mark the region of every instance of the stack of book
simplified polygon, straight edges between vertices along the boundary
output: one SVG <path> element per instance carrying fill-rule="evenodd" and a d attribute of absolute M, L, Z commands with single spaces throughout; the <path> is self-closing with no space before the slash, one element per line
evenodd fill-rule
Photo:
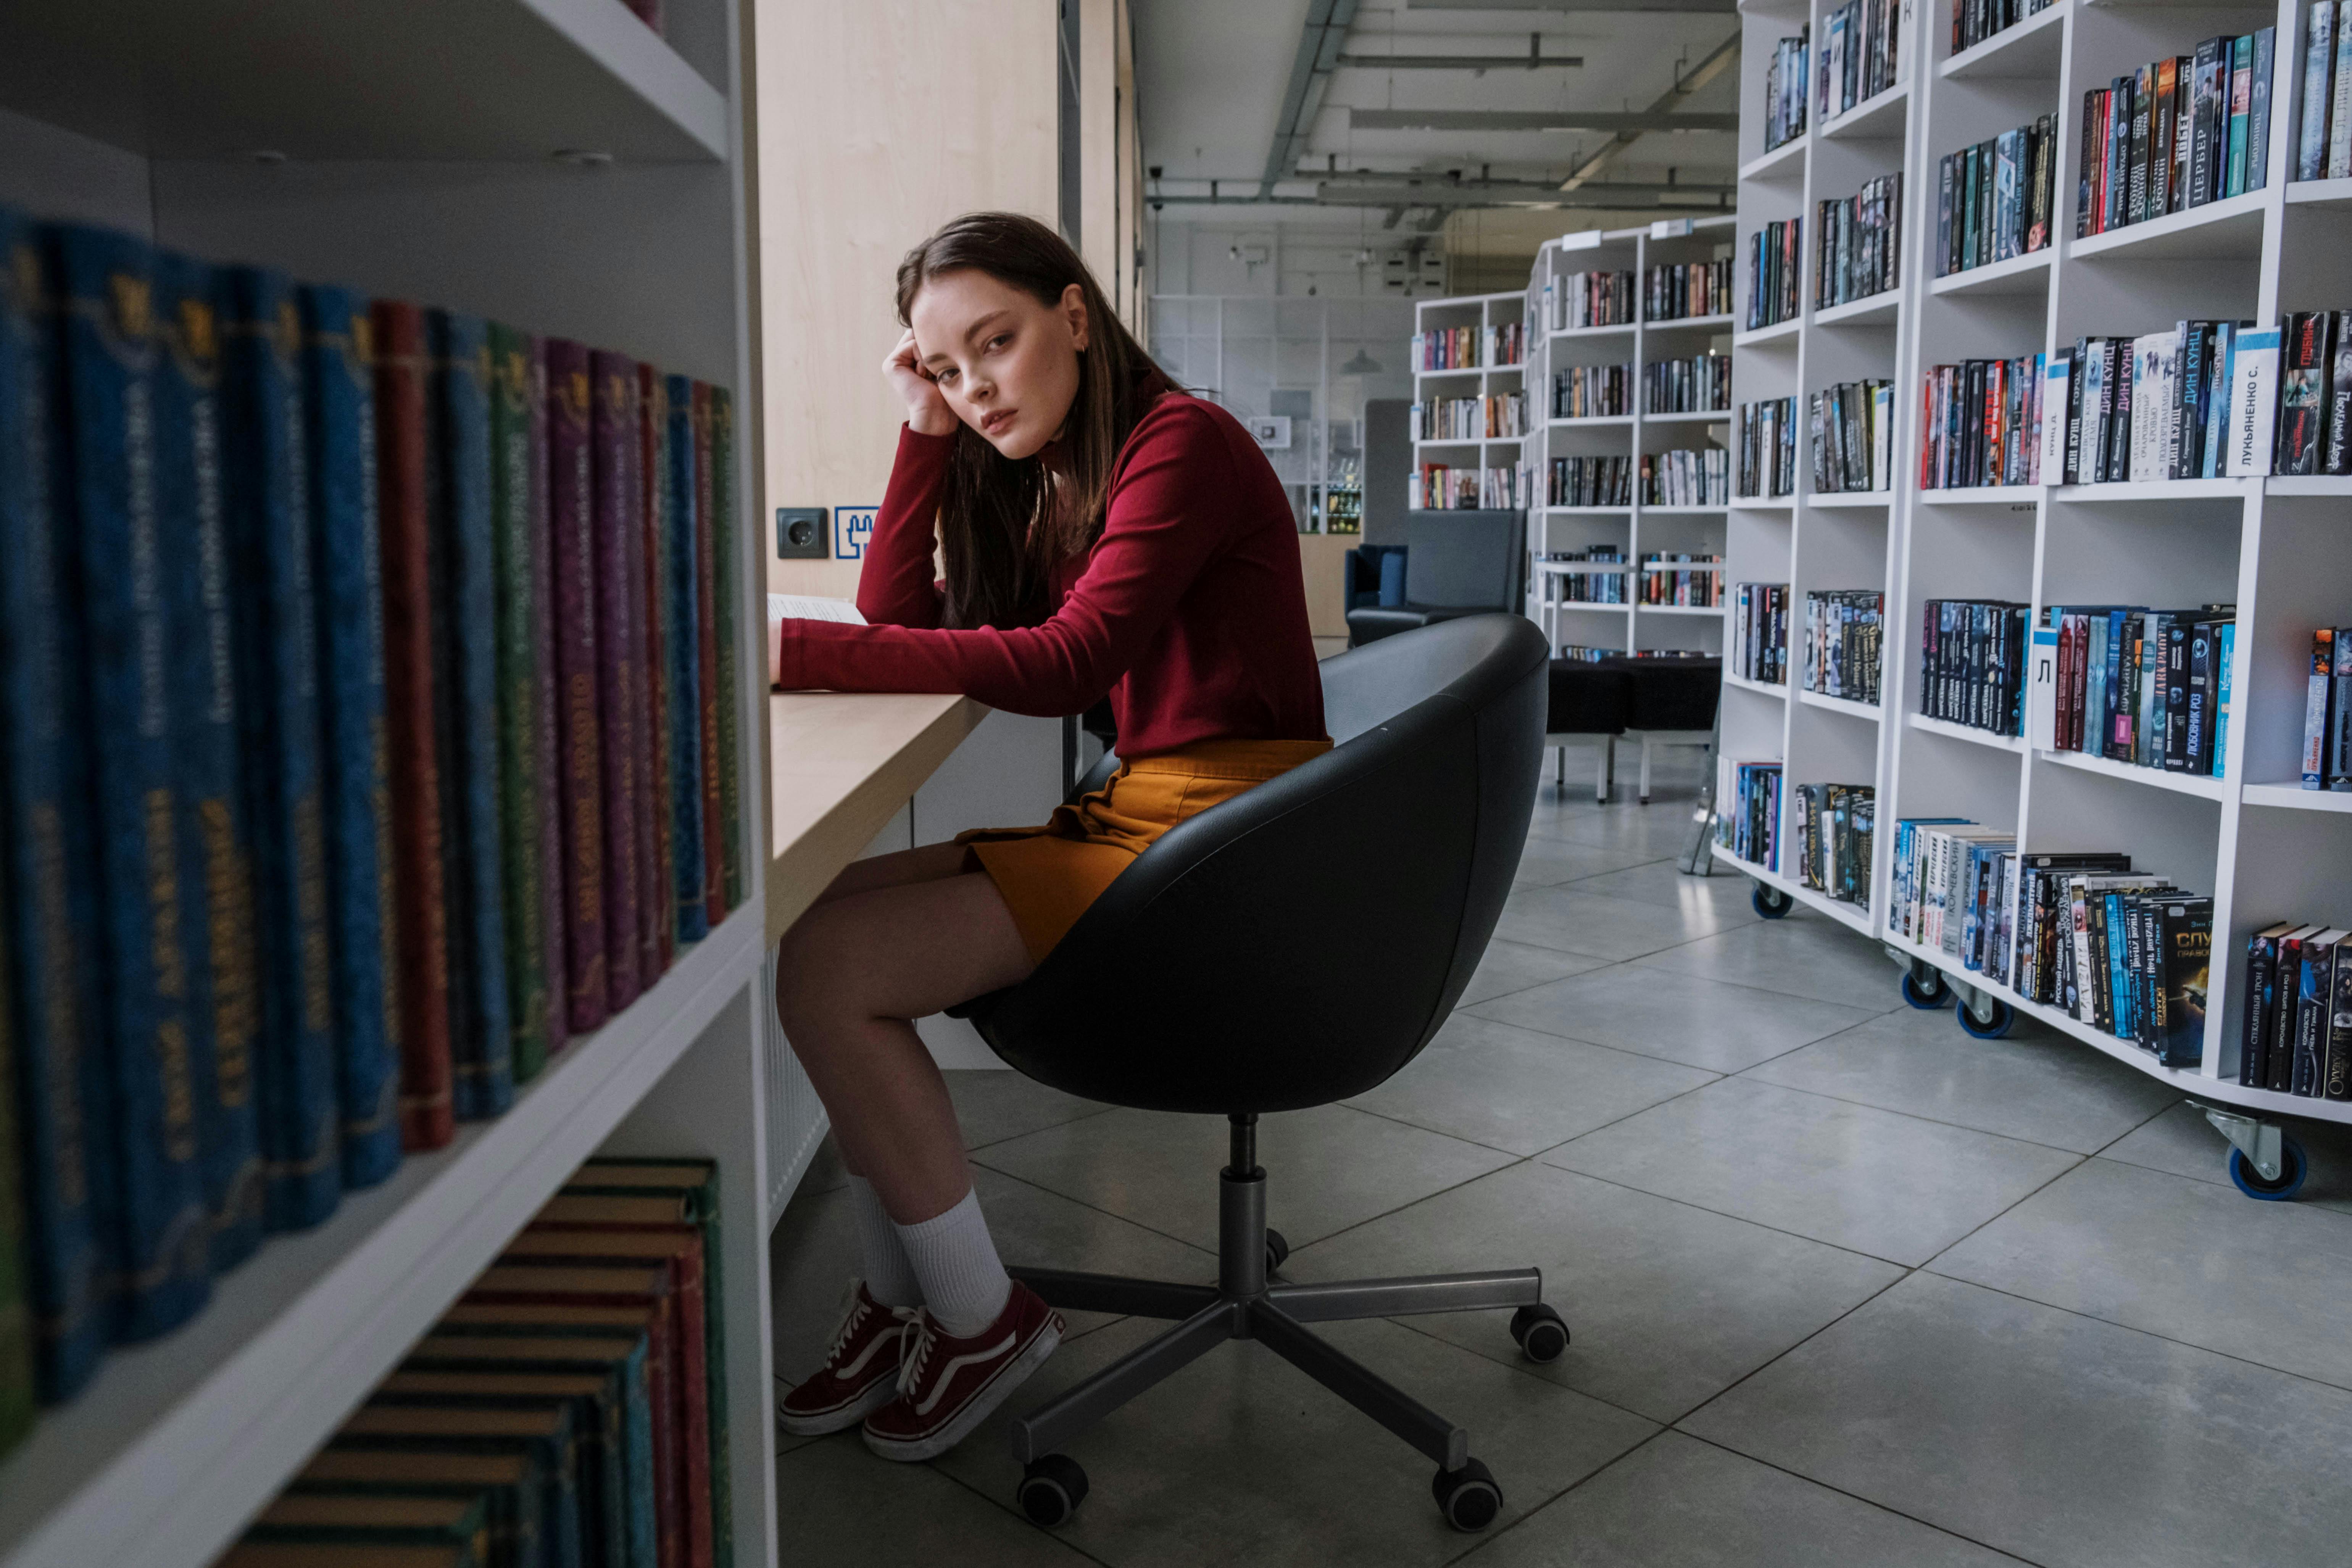
<path fill-rule="evenodd" d="M 1731 276 L 1728 258 L 1706 262 L 1660 265 L 1648 268 L 1643 277 L 1643 321 L 1654 322 L 1708 317 L 1728 313 L 1731 308 Z"/>
<path fill-rule="evenodd" d="M 1852 0 L 1823 17 L 1823 39 L 1815 59 L 1816 107 L 1822 121 L 1828 120 L 1889 89 L 1908 74 L 1909 12 L 1898 0 Z"/>
<path fill-rule="evenodd" d="M 1473 441 L 1484 438 L 1508 438 L 1524 435 L 1524 394 L 1515 392 L 1484 396 L 1433 399 L 1412 404 L 1411 412 L 1412 438 L 1421 441 Z"/>
<path fill-rule="evenodd" d="M 1801 219 L 1764 222 L 1749 237 L 1748 258 L 1748 309 L 1745 324 L 1751 331 L 1795 318 L 1799 310 L 1798 281 L 1801 275 Z"/>
<path fill-rule="evenodd" d="M 1554 374 L 1551 416 L 1555 420 L 1630 415 L 1635 366 L 1627 363 L 1617 365 L 1579 365 L 1563 368 Z"/>
<path fill-rule="evenodd" d="M 1819 239 L 1816 259 L 1816 308 L 1828 308 L 1855 301 L 1895 288 L 1899 281 L 1899 251 L 1902 175 L 1898 171 L 1866 181 L 1853 197 L 1818 201 Z"/>
<path fill-rule="evenodd" d="M 472 1563 L 521 1568 L 730 1568 L 734 1555 L 717 1171 L 708 1161 L 591 1160 L 311 1458 L 223 1562 L 344 1563 L 410 1563 L 406 1557 L 347 1558 L 337 1548 L 453 1545 L 473 1549 Z"/>
<path fill-rule="evenodd" d="M 2029 712 L 2032 745 L 2044 751 L 2071 751 L 2130 764 L 2210 777 L 2224 777 L 2235 639 L 2233 605 L 2208 605 L 2198 608 L 2166 611 L 2126 605 L 2051 605 L 2035 639 L 2048 657 L 2034 662 L 2052 670 L 2052 689 L 2038 695 Z"/>
<path fill-rule="evenodd" d="M 1418 373 L 1480 368 L 1481 329 L 1475 325 L 1454 328 L 1426 330 L 1413 332 L 1411 342 L 1412 367 Z"/>
<path fill-rule="evenodd" d="M 2272 472 L 2286 475 L 2352 474 L 2352 311 L 2290 311 L 2284 319 L 2280 350 L 2280 399 Z"/>
<path fill-rule="evenodd" d="M 2242 1023 L 2238 1083 L 2303 1097 L 2336 1100 L 2352 1100 L 2352 930 L 2286 921 L 2252 933 L 2248 940 L 2245 1012 Z"/>
<path fill-rule="evenodd" d="M 1937 168 L 1936 261 L 1938 276 L 1949 275 L 2042 250 L 2052 238 L 2057 160 L 2055 119 L 2045 114 L 2035 121 L 1940 158 Z"/>
<path fill-rule="evenodd" d="M 1891 490 L 1894 425 L 1892 382 L 1874 379 L 1837 384 L 1809 395 L 1809 426 L 1811 434 L 1813 489 L 1819 494 Z"/>
<path fill-rule="evenodd" d="M 1675 449 L 1640 457 L 1640 491 L 1643 504 L 1649 506 L 1726 506 L 1729 501 L 1729 452 L 1722 447 Z"/>
<path fill-rule="evenodd" d="M 2267 473 L 2271 466 L 2277 398 L 2279 333 L 2230 321 L 2183 321 L 2171 331 L 2130 339 L 2079 338 L 2062 366 L 2051 366 L 2049 382 L 2063 381 L 2065 422 L 2060 432 L 2061 483 L 2134 482 Z M 2053 477 L 2044 460 L 2044 483 Z"/>
<path fill-rule="evenodd" d="M 1490 367 L 1505 367 L 1522 363 L 1525 357 L 1526 336 L 1523 324 L 1518 322 L 1491 324 L 1484 330 L 1484 363 Z"/>
<path fill-rule="evenodd" d="M 1731 356 L 1702 353 L 1686 360 L 1669 360 L 1643 365 L 1644 412 L 1652 413 L 1728 412 L 1730 408 Z"/>
<path fill-rule="evenodd" d="M 2053 0 L 1952 0 L 1951 14 L 1950 53 L 1956 56 L 2046 8 Z"/>
<path fill-rule="evenodd" d="M 2352 177 L 2352 32 L 2347 32 L 2341 6 L 2333 0 L 2314 0 L 2309 8 L 2303 66 L 2303 96 L 2294 177 L 2297 181 Z"/>
<path fill-rule="evenodd" d="M 1788 856 L 1782 866 L 1784 872 L 1798 876 L 1802 884 L 1845 902 L 1861 905 L 1868 900 L 1874 834 L 1874 791 L 1872 786 L 1818 783 L 1791 786 L 1791 818 Z"/>
<path fill-rule="evenodd" d="M 1620 604 L 1626 602 L 1625 575 L 1620 564 L 1619 570 L 1588 573 L 1546 573 L 1554 584 L 1553 602 L 1575 603 Z M 1622 550 L 1616 547 L 1595 545 L 1580 551 L 1548 552 L 1542 559 L 1548 562 L 1563 563 L 1582 562 L 1621 563 L 1625 560 Z"/>
<path fill-rule="evenodd" d="M 1644 555 L 1641 602 L 1648 605 L 1684 606 L 1708 606 L 1719 605 L 1720 570 L 1686 570 L 1684 563 L 1721 565 L 1721 555 L 1681 552 L 1653 552 Z"/>
<path fill-rule="evenodd" d="M 1599 272 L 1579 272 L 1547 280 L 1543 289 L 1544 316 L 1551 331 L 1562 331 L 1631 324 L 1634 319 L 1634 274 L 1629 270 Z"/>
<path fill-rule="evenodd" d="M 1782 765 L 1780 762 L 1738 762 L 1727 757 L 1721 761 L 1717 794 L 1716 834 L 1717 845 L 1738 858 L 1769 868 L 1777 866 L 1779 801 Z"/>
<path fill-rule="evenodd" d="M 1741 405 L 1738 418 L 1738 495 L 1754 500 L 1790 495 L 1795 488 L 1796 451 L 1792 398 L 1779 398 Z"/>
<path fill-rule="evenodd" d="M 1409 506 L 1411 510 L 1520 510 L 1533 504 L 1531 475 L 1527 464 L 1523 463 L 1479 469 L 1434 464 L 1420 465 L 1410 481 Z"/>
<path fill-rule="evenodd" d="M 86 1384 L 109 1343 L 150 1339 L 190 1319 L 268 1232 L 308 1228 L 466 1121 L 497 1116 L 558 1048 L 627 1005 L 742 899 L 733 416 L 728 393 L 577 344 L 245 267 L 218 268 L 100 229 L 39 226 L 0 209 L 0 611 L 9 647 L 0 732 L 7 1018 L 25 1098 L 0 1111 L 25 1153 L 23 1289 L 0 1318 L 33 1317 L 40 1397 L 63 1400 Z"/>
<path fill-rule="evenodd" d="M 1786 684 L 1788 584 L 1743 583 L 1736 586 L 1734 596 L 1735 613 L 1730 651 L 1734 674 L 1744 679 L 1766 684 Z"/>
<path fill-rule="evenodd" d="M 1566 507 L 1623 507 L 1631 505 L 1633 467 L 1626 457 L 1575 457 L 1550 459 L 1549 505 Z"/>
<path fill-rule="evenodd" d="M 2300 783 L 2304 789 L 2352 793 L 2352 626 L 2317 628 L 2313 635 L 2304 726 Z"/>
<path fill-rule="evenodd" d="M 2165 58 L 2085 93 L 2082 128 L 2076 237 L 2096 235 L 2263 188 L 2267 174 L 2274 27 L 2248 35 L 2210 38 L 2198 45 L 2194 54 Z"/>
<path fill-rule="evenodd" d="M 2011 737 L 2023 735 L 2023 695 L 2029 606 L 2009 601 L 1930 600 L 1923 604 L 1920 667 L 1920 712 L 1927 717 Z"/>
<path fill-rule="evenodd" d="M 1819 694 L 1874 705 L 1879 702 L 1883 604 L 1884 593 L 1871 589 L 1808 591 L 1805 608 L 1804 689 Z"/>
<path fill-rule="evenodd" d="M 1763 100 L 1765 107 L 1764 150 L 1769 153 L 1804 134 L 1807 125 L 1809 46 L 1809 28 L 1795 37 L 1780 38 L 1767 65 Z"/>
<path fill-rule="evenodd" d="M 1920 484 L 1924 489 L 2035 484 L 2042 481 L 2043 357 L 2038 353 L 2012 360 L 1976 360 L 1930 367 L 1924 379 Z"/>

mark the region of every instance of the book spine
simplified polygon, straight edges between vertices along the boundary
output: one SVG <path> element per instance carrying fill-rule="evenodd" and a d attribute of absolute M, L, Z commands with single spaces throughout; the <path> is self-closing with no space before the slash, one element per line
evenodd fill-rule
<path fill-rule="evenodd" d="M 2214 715 L 2212 749 L 2201 771 L 2216 778 L 2226 776 L 2229 730 L 2232 701 L 2235 627 L 2233 622 L 2223 622 L 2218 626 L 2214 652 Z"/>
<path fill-rule="evenodd" d="M 168 651 L 170 632 L 157 515 L 152 251 L 142 242 L 102 231 L 68 227 L 49 232 L 62 298 L 68 535 L 64 577 L 81 614 L 82 670 L 97 852 L 100 1028 L 112 1075 L 112 1125 L 100 1129 L 99 1152 L 121 1173 L 114 1215 L 121 1262 L 112 1331 L 117 1339 L 145 1340 L 187 1320 L 210 1296 L 210 1223 L 201 1179 L 180 818 Z"/>
<path fill-rule="evenodd" d="M 641 531 L 636 512 L 636 365 L 624 357 L 599 351 L 592 355 L 593 548 L 597 592 L 599 695 L 604 730 L 609 740 L 603 755 L 604 817 L 605 849 L 604 910 L 608 1006 L 615 1014 L 635 999 L 642 988 L 636 842 L 641 809 L 639 770 L 642 758 L 635 746 L 643 693 L 633 547 Z"/>
<path fill-rule="evenodd" d="M 2308 791 L 2326 788 L 2329 703 L 2334 664 L 2333 628 L 2320 627 L 2313 635 L 2303 730 L 2301 787 Z"/>
<path fill-rule="evenodd" d="M 2328 1015 L 2333 994 L 2332 970 L 2336 948 L 2306 942 L 2299 973 L 2294 1014 L 2294 1047 L 2288 1092 L 2307 1099 L 2323 1093 L 2324 1058 L 2330 1033 Z"/>
<path fill-rule="evenodd" d="M 740 617 L 741 539 L 738 530 L 736 430 L 731 392 L 715 385 L 709 392 L 710 408 L 715 599 L 712 616 L 717 656 L 719 810 L 721 815 L 724 909 L 739 907 L 745 896 L 740 781 L 741 651 Z"/>
<path fill-rule="evenodd" d="M 669 529 L 666 579 L 671 635 L 666 644 L 670 705 L 667 743 L 673 779 L 671 835 L 674 849 L 670 899 L 678 942 L 699 942 L 709 931 L 705 895 L 699 637 L 701 596 L 698 556 L 699 518 L 695 480 L 692 383 L 682 375 L 667 377 L 666 400 L 669 426 L 666 447 Z"/>
<path fill-rule="evenodd" d="M 395 869 L 395 992 L 399 1003 L 401 1053 L 400 1119 L 403 1142 L 411 1151 L 442 1147 L 455 1135 L 441 796 L 444 781 L 434 719 L 428 483 L 427 356 L 422 311 L 411 303 L 378 300 L 372 308 L 379 531 L 384 624 L 386 731 L 392 786 L 391 854 Z"/>
<path fill-rule="evenodd" d="M 2265 188 L 2270 160 L 2273 85 L 2276 30 L 2274 26 L 2258 29 L 2252 36 L 2248 126 L 2248 152 L 2244 190 Z"/>
<path fill-rule="evenodd" d="M 256 967 L 251 838 L 242 793 L 222 454 L 220 333 L 216 280 L 211 268 L 181 256 L 158 256 L 155 316 L 161 346 L 154 382 L 159 536 L 190 542 L 194 569 L 165 574 L 172 645 L 182 652 L 171 666 L 174 758 L 181 776 L 181 862 L 189 873 L 197 904 L 187 922 L 192 1058 L 199 1110 L 202 1181 L 212 1226 L 211 1267 L 215 1275 L 233 1268 L 258 1247 L 263 1228 L 263 1183 L 253 1079 L 259 979 Z"/>
<path fill-rule="evenodd" d="M 2352 175 L 2352 28 L 2348 28 L 2342 5 L 2336 5 L 2336 21 L 2327 126 L 2327 150 L 2322 177 L 2336 178 Z"/>
<path fill-rule="evenodd" d="M 540 838 L 541 963 L 544 977 L 546 1051 L 551 1057 L 568 1042 L 569 1016 L 563 821 L 561 779 L 563 754 L 558 746 L 558 687 L 555 598 L 551 552 L 549 380 L 545 341 L 533 336 L 525 340 L 528 363 L 527 410 L 530 458 L 530 568 L 531 578 L 536 727 L 535 748 Z"/>
<path fill-rule="evenodd" d="M 2326 1052 L 2321 1077 L 2321 1097 L 2338 1101 L 2352 1100 L 2352 945 L 2339 943 L 2332 952 L 2329 1006 L 2325 1010 Z"/>
<path fill-rule="evenodd" d="M 2292 934 L 2280 940 L 2265 1066 L 2269 1089 L 2282 1093 L 2291 1089 L 2299 1014 L 2305 942 Z"/>
<path fill-rule="evenodd" d="M 565 950 L 569 1032 L 581 1035 L 598 1028 L 609 1014 L 604 911 L 604 742 L 598 691 L 598 623 L 593 527 L 593 492 L 589 439 L 591 387 L 588 352 L 575 342 L 550 339 L 545 342 L 550 489 L 550 534 L 562 816 Z"/>
<path fill-rule="evenodd" d="M 2333 95 L 2334 27 L 2336 16 L 2335 0 L 2316 0 L 2309 10 L 2304 67 L 2302 106 L 2295 178 L 2301 182 L 2325 176 L 2328 140 L 2327 110 Z"/>
<path fill-rule="evenodd" d="M 646 657 L 647 796 L 645 814 L 648 833 L 640 844 L 647 849 L 641 869 L 641 913 L 653 934 L 647 973 L 664 973 L 673 959 L 676 946 L 674 806 L 668 652 L 677 638 L 667 583 L 669 557 L 668 408 L 667 378 L 652 365 L 639 366 L 639 471 L 646 570 Z"/>
<path fill-rule="evenodd" d="M 503 869 L 499 816 L 498 632 L 489 416 L 490 371 L 486 324 L 478 319 L 437 310 L 427 313 L 439 486 L 432 509 L 436 623 L 442 627 L 436 673 L 436 730 L 448 741 L 443 823 L 456 831 L 444 857 L 451 946 L 452 1048 L 456 1115 L 462 1121 L 495 1116 L 511 1104 L 513 1092 L 512 1024 L 507 984 Z"/>
<path fill-rule="evenodd" d="M 0 966 L 0 1456 L 11 1451 L 29 1432 L 37 1420 L 36 1315 L 28 1276 L 26 1218 L 19 1173 L 25 1145 L 19 1136 L 16 1074 L 17 1057 L 11 975 Z M 0 898 L 0 954 L 13 951 L 7 901 Z M 0 427 L 7 425 L 7 416 L 0 414 Z M 14 459 L 0 458 L 0 468 Z"/>
<path fill-rule="evenodd" d="M 529 338 L 495 323 L 488 329 L 490 372 L 490 533 L 496 653 L 495 668 L 500 872 L 506 984 L 509 1014 L 509 1057 L 515 1082 L 528 1081 L 546 1061 L 548 1004 L 541 851 L 543 774 L 537 754 L 539 725 L 538 612 L 533 569 L 531 376 Z"/>
<path fill-rule="evenodd" d="M 2231 40 L 2224 66 L 2227 98 L 2227 162 L 2223 185 L 2217 196 L 2233 196 L 2245 192 L 2250 147 L 2252 61 L 2252 39 L 2242 35 Z"/>
<path fill-rule="evenodd" d="M 696 498 L 698 617 L 697 626 L 704 847 L 703 886 L 707 921 L 714 930 L 725 917 L 723 803 L 719 778 L 716 614 L 716 499 L 711 447 L 711 389 L 706 383 L 692 383 L 692 420 Z"/>
<path fill-rule="evenodd" d="M 2245 1011 L 2242 1026 L 2238 1080 L 2242 1087 L 2263 1087 L 2267 1081 L 2266 1055 L 2269 1022 L 2273 1012 L 2272 987 L 2274 983 L 2275 938 L 2254 934 L 2248 939 L 2246 973 Z"/>
<path fill-rule="evenodd" d="M 109 1114 L 103 1055 L 95 1037 L 95 894 L 86 752 L 72 740 L 84 731 L 79 621 L 69 612 L 64 412 L 58 403 L 58 297 L 53 262 L 30 223 L 0 205 L 0 625 L 6 627 L 8 658 L 0 659 L 0 879 L 10 939 L 0 953 L 0 1031 L 10 1049 L 22 1140 L 28 1295 L 34 1321 L 35 1389 L 45 1403 L 68 1398 L 85 1384 L 102 1353 L 106 1285 L 113 1271 L 112 1230 L 100 1226 L 116 1169 L 99 1145 Z"/>

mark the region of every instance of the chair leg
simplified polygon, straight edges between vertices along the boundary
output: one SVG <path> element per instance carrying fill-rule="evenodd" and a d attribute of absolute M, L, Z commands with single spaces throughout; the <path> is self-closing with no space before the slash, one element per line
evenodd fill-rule
<path fill-rule="evenodd" d="M 1613 736 L 1602 735 L 1600 740 L 1599 754 L 1596 782 L 1596 803 L 1605 804 L 1609 801 L 1613 772 Z"/>
<path fill-rule="evenodd" d="M 1215 1288 L 1050 1268 L 1014 1267 L 1006 1271 L 1055 1308 L 1175 1321 L 1187 1319 L 1221 1298 Z"/>
<path fill-rule="evenodd" d="M 1652 738 L 1645 732 L 1642 741 L 1639 768 L 1639 803 L 1647 805 L 1651 797 Z"/>
<path fill-rule="evenodd" d="M 1328 1284 L 1286 1284 L 1270 1287 L 1265 1299 L 1297 1321 L 1308 1322 L 1533 1305 L 1541 1301 L 1541 1270 L 1528 1269 L 1360 1280 Z"/>
<path fill-rule="evenodd" d="M 1234 1335 L 1240 1304 L 1220 1299 L 1144 1346 L 1013 1423 L 1013 1443 L 1015 1458 L 1024 1464 L 1064 1447 L 1076 1436 Z"/>
<path fill-rule="evenodd" d="M 1467 1433 L 1315 1335 L 1270 1301 L 1261 1298 L 1247 1308 L 1255 1338 L 1267 1347 L 1450 1472 L 1462 1468 L 1468 1459 Z"/>

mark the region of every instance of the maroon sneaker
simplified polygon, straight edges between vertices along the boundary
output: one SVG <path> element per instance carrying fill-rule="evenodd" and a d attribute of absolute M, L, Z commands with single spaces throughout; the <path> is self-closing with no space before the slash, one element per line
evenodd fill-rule
<path fill-rule="evenodd" d="M 898 1461 L 925 1461 L 949 1450 L 969 1434 L 1055 1350 L 1066 1327 L 1063 1319 L 1029 1288 L 1015 1280 L 1006 1304 L 994 1322 L 969 1339 L 947 1335 L 928 1311 L 921 1312 L 908 1339 L 898 1384 L 898 1396 L 867 1416 L 864 1424 L 865 1441 L 877 1454 Z"/>
<path fill-rule="evenodd" d="M 920 1309 L 888 1307 L 875 1300 L 859 1280 L 845 1317 L 820 1369 L 776 1402 L 779 1427 L 793 1436 L 818 1436 L 845 1429 L 894 1400 L 904 1351 L 913 1338 Z"/>

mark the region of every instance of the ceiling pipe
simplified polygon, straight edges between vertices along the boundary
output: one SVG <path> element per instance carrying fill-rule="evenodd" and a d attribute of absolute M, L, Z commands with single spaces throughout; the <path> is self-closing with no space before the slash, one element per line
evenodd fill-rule
<path fill-rule="evenodd" d="M 1478 132 L 1604 131 L 1619 133 L 1669 132 L 1735 132 L 1738 129 L 1738 114 L 1727 112 L 1671 113 L 1654 110 L 1630 112 L 1563 109 L 1519 110 L 1349 109 L 1350 125 L 1357 130 L 1413 130 Z"/>
<path fill-rule="evenodd" d="M 1357 0 L 1310 0 L 1257 195 L 1265 199 L 1276 181 L 1293 177 L 1329 77 L 1338 63 L 1342 45 L 1358 10 Z"/>
<path fill-rule="evenodd" d="M 1667 113 L 1707 86 L 1738 58 L 1743 32 L 1737 28 L 1686 73 L 1678 72 L 1675 85 L 1649 106 L 1650 113 Z M 1640 132 L 1620 132 L 1612 140 L 1579 164 L 1561 184 L 1561 190 L 1573 190 L 1593 180 L 1607 164 L 1639 140 Z"/>
<path fill-rule="evenodd" d="M 1528 69 L 1583 67 L 1584 61 L 1581 56 L 1544 56 L 1540 50 L 1540 33 L 1530 33 L 1528 54 L 1523 57 L 1433 55 L 1363 55 L 1342 52 L 1337 58 L 1338 66 L 1353 68 L 1404 70 L 1454 70 Z"/>

